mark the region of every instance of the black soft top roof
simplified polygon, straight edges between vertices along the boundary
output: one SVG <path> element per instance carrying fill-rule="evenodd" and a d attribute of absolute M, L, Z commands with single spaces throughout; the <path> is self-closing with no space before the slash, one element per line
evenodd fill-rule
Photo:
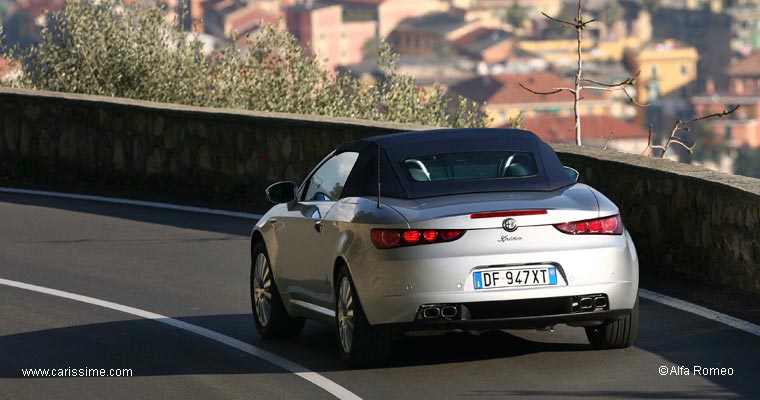
<path fill-rule="evenodd" d="M 567 173 L 553 149 L 532 132 L 516 129 L 481 129 L 447 129 L 407 132 L 371 137 L 343 145 L 336 150 L 336 154 L 349 151 L 358 152 L 359 156 L 345 184 L 342 197 L 367 196 L 376 196 L 379 169 L 382 196 L 410 199 L 456 194 L 507 191 L 551 191 L 576 183 Z M 409 158 L 444 153 L 491 150 L 520 151 L 530 152 L 535 156 L 539 174 L 530 177 L 485 179 L 454 181 L 437 181 L 418 182 L 410 179 L 404 171 L 403 160 Z"/>

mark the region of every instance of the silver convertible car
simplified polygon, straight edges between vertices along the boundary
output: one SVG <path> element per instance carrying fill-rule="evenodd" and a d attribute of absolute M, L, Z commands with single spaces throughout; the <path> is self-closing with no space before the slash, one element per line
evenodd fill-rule
<path fill-rule="evenodd" d="M 601 349 L 629 347 L 638 335 L 638 254 L 615 205 L 597 190 L 577 182 L 577 171 L 563 166 L 552 148 L 531 132 L 513 129 L 447 129 L 401 133 L 372 137 L 342 145 L 322 160 L 300 186 L 293 182 L 279 182 L 267 188 L 267 197 L 276 204 L 257 223 L 251 236 L 251 291 L 253 314 L 258 332 L 264 339 L 290 337 L 302 332 L 305 317 L 336 326 L 340 356 L 352 366 L 379 364 L 387 360 L 392 339 L 406 334 L 420 335 L 431 331 L 479 331 L 502 329 L 545 329 L 559 323 L 584 328 L 591 346 Z"/>

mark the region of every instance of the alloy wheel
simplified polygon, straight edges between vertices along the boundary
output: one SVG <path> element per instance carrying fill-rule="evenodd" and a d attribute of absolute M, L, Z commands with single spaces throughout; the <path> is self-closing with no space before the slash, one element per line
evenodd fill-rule
<path fill-rule="evenodd" d="M 353 295 L 349 278 L 344 276 L 341 281 L 339 290 L 338 305 L 338 330 L 343 351 L 347 354 L 351 352 L 353 342 L 354 326 L 354 312 Z"/>
<path fill-rule="evenodd" d="M 262 326 L 268 326 L 272 308 L 272 274 L 266 256 L 261 252 L 256 258 L 254 270 L 254 283 L 253 287 L 255 308 L 258 321 Z"/>

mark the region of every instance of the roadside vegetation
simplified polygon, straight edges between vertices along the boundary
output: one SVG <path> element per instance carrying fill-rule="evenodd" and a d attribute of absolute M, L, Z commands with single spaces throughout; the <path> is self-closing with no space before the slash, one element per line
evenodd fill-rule
<path fill-rule="evenodd" d="M 179 18 L 168 22 L 166 11 L 158 6 L 137 4 L 126 6 L 119 0 L 88 1 L 84 0 L 68 0 L 61 12 L 47 13 L 39 44 L 24 49 L 2 47 L 3 56 L 14 61 L 23 73 L 13 79 L 2 81 L 3 85 L 23 88 L 100 95 L 178 104 L 332 116 L 447 127 L 484 127 L 489 123 L 481 104 L 447 94 L 439 84 L 419 88 L 412 77 L 399 73 L 397 56 L 385 42 L 377 44 L 378 62 L 383 76 L 373 82 L 365 82 L 346 74 L 333 74 L 318 57 L 307 54 L 291 34 L 274 26 L 266 26 L 258 34 L 242 42 L 232 37 L 224 48 L 205 56 L 200 38 L 183 30 Z"/>

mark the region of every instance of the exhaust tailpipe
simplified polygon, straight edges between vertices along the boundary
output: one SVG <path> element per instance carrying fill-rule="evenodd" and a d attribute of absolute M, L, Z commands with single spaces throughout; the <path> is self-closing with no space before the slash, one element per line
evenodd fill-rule
<path fill-rule="evenodd" d="M 429 319 L 433 319 L 438 318 L 441 314 L 441 309 L 437 307 L 430 307 L 423 309 L 422 313 L 424 318 Z"/>
<path fill-rule="evenodd" d="M 584 297 L 580 299 L 579 303 L 579 307 L 583 310 L 587 310 L 592 308 L 593 306 L 593 301 L 591 297 Z"/>
<path fill-rule="evenodd" d="M 454 317 L 458 314 L 458 310 L 456 306 L 445 306 L 440 309 L 440 315 L 445 318 L 450 318 Z"/>
<path fill-rule="evenodd" d="M 607 307 L 607 298 L 603 296 L 598 296 L 600 297 L 595 297 L 593 303 L 595 308 L 603 308 Z"/>

